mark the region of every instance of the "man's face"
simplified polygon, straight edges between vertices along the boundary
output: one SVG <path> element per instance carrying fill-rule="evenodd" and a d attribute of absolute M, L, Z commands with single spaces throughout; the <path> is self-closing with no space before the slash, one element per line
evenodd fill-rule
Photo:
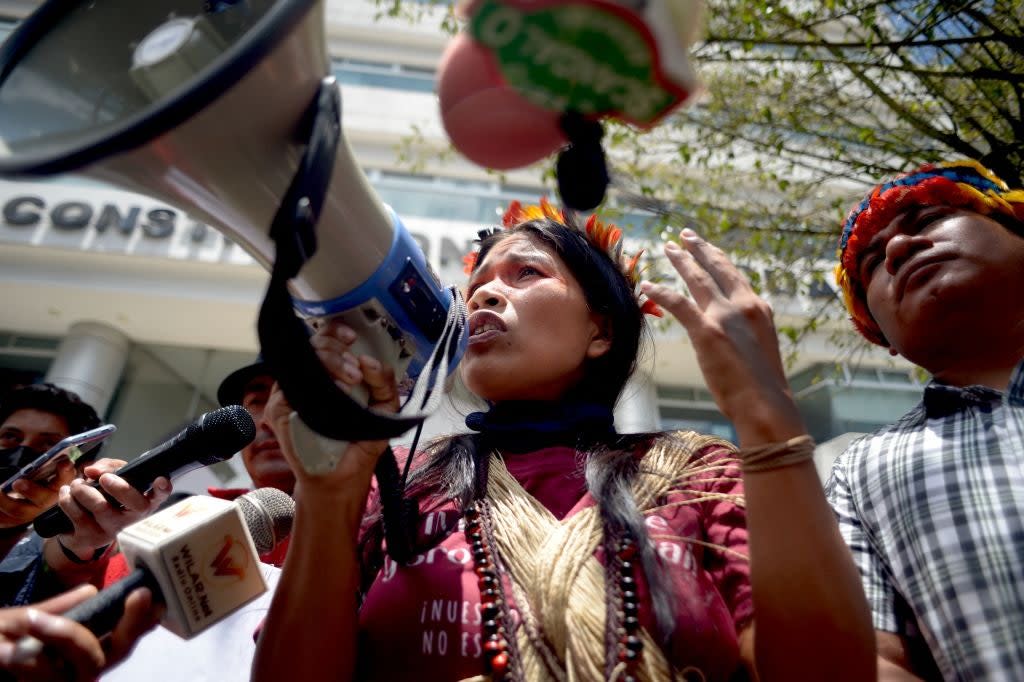
<path fill-rule="evenodd" d="M 943 362 L 964 351 L 965 335 L 999 333 L 999 326 L 1006 330 L 1006 316 L 1024 309 L 1024 239 L 992 219 L 970 211 L 945 207 L 918 207 L 902 213 L 872 239 L 861 255 L 857 270 L 866 289 L 868 308 L 893 348 L 909 359 L 934 372 L 939 370 Z"/>
<path fill-rule="evenodd" d="M 270 376 L 261 376 L 253 379 L 246 386 L 243 392 L 242 406 L 248 411 L 256 426 L 256 436 L 253 442 L 242 450 L 243 462 L 256 487 L 274 487 L 291 494 L 294 487 L 295 479 L 288 464 L 268 423 L 262 417 L 274 383 Z"/>
<path fill-rule="evenodd" d="M 20 409 L 12 413 L 0 427 L 0 450 L 22 446 L 28 447 L 41 454 L 71 434 L 65 418 L 52 413 L 34 409 Z"/>

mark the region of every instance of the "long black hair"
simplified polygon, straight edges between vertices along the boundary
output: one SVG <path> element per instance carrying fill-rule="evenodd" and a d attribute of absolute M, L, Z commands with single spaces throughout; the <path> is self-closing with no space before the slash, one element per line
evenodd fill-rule
<path fill-rule="evenodd" d="M 585 397 L 587 401 L 613 407 L 635 369 L 647 327 L 631 283 L 610 254 L 592 244 L 570 214 L 566 224 L 547 218 L 526 221 L 509 230 L 493 230 L 482 233 L 476 267 L 483 263 L 491 249 L 509 236 L 524 233 L 550 249 L 564 262 L 581 287 L 589 310 L 601 317 L 610 336 L 610 349 L 599 357 L 587 360 L 581 381 L 563 398 Z M 610 437 L 605 442 L 587 443 L 585 477 L 588 489 L 598 506 L 608 550 L 610 540 L 628 537 L 638 544 L 640 560 L 651 595 L 658 636 L 664 647 L 668 642 L 675 620 L 672 586 L 644 526 L 644 519 L 632 495 L 631 485 L 639 472 L 639 454 L 653 443 L 654 433 Z M 465 509 L 479 492 L 480 473 L 490 452 L 479 433 L 437 439 L 428 445 L 413 467 L 405 492 L 408 499 L 415 500 L 424 512 L 454 499 Z M 381 543 L 384 533 L 379 506 L 365 517 L 360 552 L 364 569 L 363 586 L 367 590 L 384 559 Z M 437 544 L 443 537 L 426 538 L 425 545 Z"/>

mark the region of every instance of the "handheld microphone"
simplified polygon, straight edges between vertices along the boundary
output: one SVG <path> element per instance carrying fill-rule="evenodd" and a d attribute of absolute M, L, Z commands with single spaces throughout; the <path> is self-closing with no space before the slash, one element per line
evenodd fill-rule
<path fill-rule="evenodd" d="M 230 502 L 206 496 L 191 497 L 124 529 L 117 539 L 134 572 L 63 614 L 101 637 L 112 631 L 123 615 L 125 599 L 138 587 L 149 587 L 155 600 L 167 605 L 161 624 L 182 638 L 189 639 L 225 618 L 266 591 L 266 584 L 259 568 L 259 555 L 270 551 L 290 533 L 294 514 L 294 500 L 284 492 L 271 488 L 261 488 Z M 26 636 L 17 641 L 15 657 L 26 660 L 39 653 L 43 645 L 37 638 Z"/>
<path fill-rule="evenodd" d="M 224 461 L 253 441 L 256 433 L 254 422 L 246 410 L 238 405 L 231 405 L 204 414 L 174 437 L 146 452 L 115 473 L 141 492 L 147 492 L 155 479 L 161 476 L 175 478 L 196 469 Z M 54 506 L 35 519 L 34 530 L 44 538 L 74 531 L 73 523 L 59 506 Z M 119 503 L 106 493 L 96 481 L 91 485 L 104 494 L 111 503 L 119 507 Z"/>

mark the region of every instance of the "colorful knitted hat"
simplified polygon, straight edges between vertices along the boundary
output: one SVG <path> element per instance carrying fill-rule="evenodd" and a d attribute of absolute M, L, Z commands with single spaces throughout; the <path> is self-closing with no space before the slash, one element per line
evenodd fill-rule
<path fill-rule="evenodd" d="M 628 259 L 623 251 L 622 231 L 612 223 L 605 223 L 593 214 L 588 218 L 583 228 L 579 228 L 572 218 L 573 214 L 555 207 L 542 196 L 539 205 L 523 206 L 519 201 L 512 201 L 502 219 L 502 227 L 507 230 L 512 230 L 529 221 L 547 218 L 568 227 L 580 229 L 593 247 L 606 253 L 618 266 L 635 292 L 639 281 L 640 270 L 638 266 L 643 249 Z M 663 311 L 654 301 L 637 293 L 638 302 L 643 313 L 658 317 L 663 317 Z M 475 251 L 463 257 L 464 270 L 467 275 L 472 274 L 476 267 L 479 252 Z M 480 241 L 491 235 L 495 229 L 480 231 Z"/>
<path fill-rule="evenodd" d="M 1006 183 L 978 162 L 965 160 L 938 164 L 926 164 L 913 171 L 899 175 L 875 187 L 850 212 L 843 225 L 838 251 L 839 262 L 835 269 L 836 280 L 842 292 L 846 307 L 857 330 L 873 343 L 884 346 L 889 345 L 867 307 L 865 288 L 859 278 L 858 264 L 864 248 L 872 238 L 900 214 L 914 207 L 939 206 L 967 209 L 983 215 L 1002 214 L 1024 222 L 1024 190 L 1010 190 Z"/>

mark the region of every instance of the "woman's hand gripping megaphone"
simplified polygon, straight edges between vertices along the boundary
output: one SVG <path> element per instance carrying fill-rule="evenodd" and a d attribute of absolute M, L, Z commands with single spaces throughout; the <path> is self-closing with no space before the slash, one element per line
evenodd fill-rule
<path fill-rule="evenodd" d="M 316 479 L 316 485 L 345 485 L 354 477 L 361 479 L 373 472 L 379 457 L 387 448 L 387 440 L 346 443 L 325 438 L 315 433 L 304 424 L 287 400 L 279 386 L 275 386 L 266 409 L 267 418 L 290 465 L 299 479 Z M 309 341 L 325 369 L 338 386 L 352 394 L 365 395 L 365 405 L 379 412 L 394 413 L 399 409 L 399 396 L 394 369 L 370 355 L 359 352 L 360 340 L 356 332 L 339 318 L 321 321 Z M 336 460 L 330 468 L 315 465 L 323 459 L 324 449 L 334 452 Z"/>

